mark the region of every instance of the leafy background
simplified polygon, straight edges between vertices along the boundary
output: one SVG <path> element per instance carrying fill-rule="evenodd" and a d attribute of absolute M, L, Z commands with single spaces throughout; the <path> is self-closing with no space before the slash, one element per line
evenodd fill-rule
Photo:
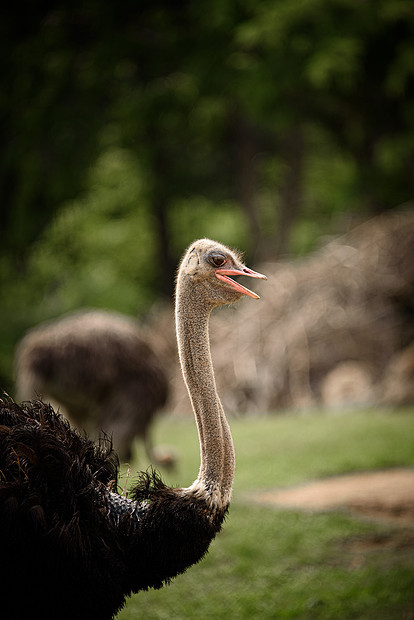
<path fill-rule="evenodd" d="M 82 306 L 107 307 L 141 317 L 160 299 L 172 297 L 175 267 L 183 248 L 196 237 L 209 236 L 244 249 L 251 265 L 263 260 L 306 254 L 330 235 L 345 231 L 353 221 L 400 206 L 413 198 L 413 41 L 414 19 L 411 0 L 257 0 L 230 0 L 168 3 L 164 2 L 60 2 L 26 3 L 1 8 L 0 171 L 0 384 L 11 391 L 13 349 L 26 329 L 40 321 Z"/>

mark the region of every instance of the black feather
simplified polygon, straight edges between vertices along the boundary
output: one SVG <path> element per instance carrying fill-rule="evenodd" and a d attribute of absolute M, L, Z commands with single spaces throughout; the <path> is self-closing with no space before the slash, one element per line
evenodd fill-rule
<path fill-rule="evenodd" d="M 21 620 L 38 616 L 45 620 L 52 619 L 103 620 L 112 618 L 123 605 L 127 596 L 142 589 L 158 588 L 201 558 L 206 552 L 209 544 L 220 529 L 224 513 L 212 520 L 203 500 L 184 496 L 165 486 L 154 470 L 142 474 L 129 502 L 123 498 L 118 501 L 112 491 L 117 489 L 118 460 L 108 440 L 95 444 L 70 427 L 66 420 L 49 406 L 39 401 L 18 405 L 8 398 L 0 401 L 0 547 L 3 560 L 0 565 L 0 583 L 1 617 L 8 620 Z M 119 503 L 117 515 L 112 514 L 114 503 Z"/>

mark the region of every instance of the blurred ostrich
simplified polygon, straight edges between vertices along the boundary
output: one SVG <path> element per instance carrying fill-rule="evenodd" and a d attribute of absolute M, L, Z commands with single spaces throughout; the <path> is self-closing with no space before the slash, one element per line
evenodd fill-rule
<path fill-rule="evenodd" d="M 114 447 L 122 462 L 130 459 L 133 440 L 137 436 L 142 440 L 148 457 L 154 464 L 168 467 L 174 464 L 174 456 L 164 450 L 153 448 L 150 436 L 150 426 L 157 411 L 165 405 L 168 393 L 168 381 L 160 359 L 145 341 L 134 321 L 120 314 L 91 310 L 76 313 L 41 325 L 29 331 L 20 342 L 16 351 L 16 391 L 19 400 L 28 400 L 39 396 L 48 398 L 63 408 L 63 412 L 75 427 L 84 429 L 93 439 L 102 430 L 113 438 Z"/>

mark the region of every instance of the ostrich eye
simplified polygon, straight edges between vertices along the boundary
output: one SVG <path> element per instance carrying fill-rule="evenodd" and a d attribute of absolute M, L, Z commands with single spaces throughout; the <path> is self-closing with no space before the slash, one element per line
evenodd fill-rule
<path fill-rule="evenodd" d="M 220 267 L 224 265 L 226 261 L 226 259 L 224 255 L 218 253 L 214 253 L 210 255 L 209 259 L 212 265 L 216 267 Z"/>

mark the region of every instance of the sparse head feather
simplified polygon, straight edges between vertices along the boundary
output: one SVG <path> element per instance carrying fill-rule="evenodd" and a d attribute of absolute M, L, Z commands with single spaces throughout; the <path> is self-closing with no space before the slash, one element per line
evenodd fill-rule
<path fill-rule="evenodd" d="M 242 275 L 257 278 L 266 279 L 261 275 L 246 267 L 243 263 L 241 254 L 216 241 L 204 238 L 193 242 L 186 251 L 179 267 L 177 279 L 177 290 L 185 284 L 193 286 L 194 293 L 212 306 L 231 303 L 239 299 L 244 294 L 257 299 L 257 295 L 228 276 L 238 276 Z"/>
<path fill-rule="evenodd" d="M 242 264 L 243 258 L 242 253 L 236 250 L 230 248 L 219 242 L 206 238 L 202 238 L 191 243 L 184 254 L 180 267 L 184 264 L 186 259 L 192 265 L 195 257 L 202 259 L 215 252 L 223 254 L 232 258 L 233 262 L 236 264 Z"/>

